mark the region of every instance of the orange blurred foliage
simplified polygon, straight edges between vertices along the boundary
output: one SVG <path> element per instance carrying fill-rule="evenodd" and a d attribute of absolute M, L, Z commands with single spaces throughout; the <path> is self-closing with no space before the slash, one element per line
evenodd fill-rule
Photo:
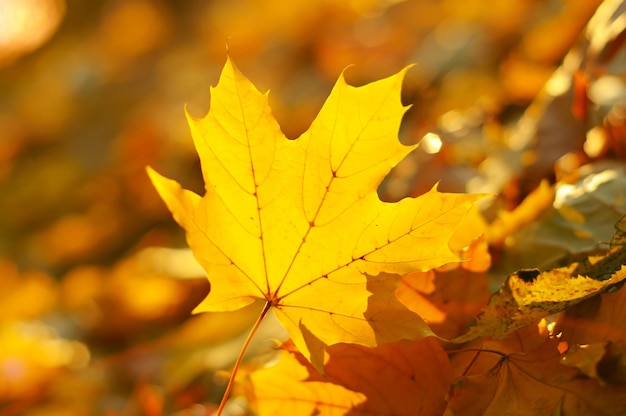
<path fill-rule="evenodd" d="M 188 253 L 157 250 L 157 246 L 184 247 L 184 239 L 149 183 L 143 167 L 153 165 L 196 192 L 202 192 L 198 162 L 184 118 L 184 106 L 195 118 L 207 113 L 209 89 L 225 59 L 226 46 L 241 68 L 265 90 L 272 87 L 271 106 L 287 137 L 295 138 L 307 128 L 341 70 L 351 84 L 361 84 L 387 76 L 412 63 L 403 90 L 403 103 L 413 105 L 401 127 L 401 139 L 409 144 L 430 137 L 394 170 L 379 192 L 387 201 L 421 193 L 438 181 L 443 191 L 476 191 L 503 195 L 486 212 L 487 222 L 476 212 L 459 229 L 450 247 L 470 260 L 421 275 L 407 275 L 397 292 L 407 306 L 428 318 L 441 337 L 453 337 L 464 330 L 508 270 L 549 250 L 534 245 L 567 234 L 567 244 L 557 246 L 559 254 L 578 250 L 568 227 L 555 229 L 545 216 L 557 187 L 543 186 L 531 193 L 541 181 L 581 175 L 580 164 L 625 156 L 620 20 L 606 13 L 584 29 L 600 0 L 511 1 L 363 0 L 340 2 L 330 0 L 181 2 L 170 0 L 6 0 L 0 2 L 0 321 L 0 413 L 11 415 L 69 414 L 190 414 L 213 411 L 223 387 L 215 372 L 232 362 L 238 340 L 254 313 L 189 317 L 190 311 L 210 288 Z M 596 312 L 575 310 L 562 317 L 563 338 L 605 351 L 585 362 L 606 383 L 622 383 L 626 376 L 621 325 L 609 314 L 622 309 L 613 299 L 623 295 L 606 294 Z M 609 222 L 586 212 L 586 242 L 600 240 Z M 617 168 L 613 188 L 588 192 L 585 201 L 605 201 L 619 189 L 623 175 Z M 576 44 L 557 77 L 551 76 L 569 49 Z M 611 201 L 612 211 L 623 214 L 620 200 Z M 486 240 L 472 241 L 466 237 L 484 232 Z M 521 246 L 532 251 L 505 256 Z M 524 117 L 520 113 L 539 95 Z M 528 233 L 538 224 L 544 233 Z M 568 89 L 575 75 L 575 94 Z"/>

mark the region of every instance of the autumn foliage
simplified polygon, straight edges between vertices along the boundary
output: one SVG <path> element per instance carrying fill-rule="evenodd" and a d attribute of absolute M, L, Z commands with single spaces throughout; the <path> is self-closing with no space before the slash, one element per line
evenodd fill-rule
<path fill-rule="evenodd" d="M 418 305 L 429 302 L 411 293 L 426 292 L 438 275 L 466 270 L 452 279 L 461 280 L 488 268 L 489 256 L 481 242 L 488 226 L 478 235 L 463 227 L 472 203 L 482 196 L 442 193 L 434 189 L 422 195 L 392 203 L 380 201 L 376 190 L 384 176 L 413 148 L 399 144 L 396 135 L 404 109 L 400 102 L 400 89 L 405 71 L 362 87 L 350 87 L 341 77 L 309 130 L 296 140 L 285 139 L 270 112 L 266 96 L 258 92 L 229 59 L 212 94 L 211 109 L 205 119 L 189 121 L 201 162 L 206 189 L 203 198 L 149 169 L 151 179 L 180 225 L 185 228 L 189 245 L 209 276 L 211 291 L 195 312 L 227 311 L 242 308 L 258 298 L 266 304 L 243 347 L 244 351 L 267 312 L 273 311 L 292 339 L 281 347 L 280 364 L 250 372 L 248 389 L 252 408 L 262 415 L 287 414 L 515 414 L 521 410 L 530 414 L 614 414 L 626 409 L 626 395 L 620 395 L 622 389 L 604 387 L 597 378 L 581 379 L 577 361 L 562 362 L 565 354 L 588 345 L 566 343 L 567 332 L 548 331 L 545 320 L 603 292 L 620 287 L 626 276 L 625 262 L 626 219 L 621 219 L 607 252 L 547 270 L 524 269 L 510 275 L 477 316 L 476 324 L 448 342 L 460 344 L 479 339 L 447 354 L 427 322 L 436 320 Z M 222 412 L 241 360 L 240 355 L 218 413 Z M 456 254 L 449 247 L 460 247 Z"/>
<path fill-rule="evenodd" d="M 163 0 L 104 0 L 97 29 L 77 29 L 80 8 L 70 1 L 45 0 L 33 19 L 52 13 L 39 43 L 60 31 L 51 48 L 30 60 L 28 38 L 0 52 L 0 87 L 10 93 L 0 97 L 0 128 L 8 138 L 0 147 L 0 254 L 0 416 L 78 415 L 445 415 L 626 415 L 626 168 L 623 64 L 624 2 L 572 1 L 550 19 L 540 19 L 542 6 L 523 1 L 498 1 L 488 8 L 473 3 L 416 1 L 386 2 L 220 2 L 177 4 Z M 140 103 L 127 101 L 134 93 L 148 98 Z M 178 100 L 190 101 L 183 114 Z"/>

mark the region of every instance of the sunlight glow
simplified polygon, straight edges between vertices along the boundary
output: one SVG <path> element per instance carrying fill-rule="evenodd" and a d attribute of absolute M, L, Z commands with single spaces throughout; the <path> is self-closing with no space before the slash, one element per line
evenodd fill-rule
<path fill-rule="evenodd" d="M 593 192 L 595 190 L 602 184 L 610 181 L 618 177 L 618 172 L 613 169 L 608 169 L 599 173 L 591 175 L 584 179 L 582 185 L 577 185 L 563 184 L 557 188 L 553 205 L 557 209 L 562 207 L 570 200 L 577 198 L 584 194 Z"/>
<path fill-rule="evenodd" d="M 571 86 L 571 74 L 563 69 L 557 69 L 555 72 L 545 85 L 545 90 L 548 95 L 555 97 L 565 94 Z"/>
<path fill-rule="evenodd" d="M 588 131 L 586 135 L 586 139 L 583 145 L 584 152 L 590 157 L 597 157 L 601 154 L 607 143 L 607 139 L 604 128 L 597 126 Z"/>
<path fill-rule="evenodd" d="M 429 154 L 434 154 L 438 153 L 441 149 L 443 144 L 440 136 L 434 133 L 429 132 L 423 137 L 420 143 L 420 148 L 425 152 Z"/>
<path fill-rule="evenodd" d="M 626 93 L 626 87 L 619 77 L 611 75 L 606 75 L 593 82 L 588 91 L 589 97 L 595 104 L 602 105 L 611 105 L 621 100 Z"/>
<path fill-rule="evenodd" d="M 46 42 L 53 34 L 59 25 L 65 11 L 65 4 L 63 0 L 2 0 L 0 4 L 0 65 L 9 63 L 20 56 L 36 49 Z"/>

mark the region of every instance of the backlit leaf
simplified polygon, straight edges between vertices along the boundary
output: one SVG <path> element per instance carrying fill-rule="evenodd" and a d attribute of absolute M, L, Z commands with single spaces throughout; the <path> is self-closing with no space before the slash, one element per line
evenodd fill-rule
<path fill-rule="evenodd" d="M 418 198 L 406 198 L 396 203 L 382 203 L 375 190 L 388 171 L 415 147 L 401 145 L 396 135 L 405 109 L 400 102 L 400 91 L 405 71 L 358 88 L 347 85 L 341 76 L 309 130 L 296 140 L 285 139 L 270 111 L 267 101 L 228 59 L 218 85 L 211 90 L 211 109 L 205 118 L 198 120 L 189 118 L 193 139 L 201 161 L 206 191 L 203 197 L 181 188 L 179 184 L 150 170 L 151 179 L 176 219 L 186 229 L 188 242 L 211 281 L 211 293 L 196 311 L 222 311 L 238 309 L 260 298 L 270 304 L 298 347 L 320 369 L 322 365 L 324 347 L 341 341 L 371 346 L 404 338 L 419 338 L 431 334 L 426 324 L 394 299 L 392 277 L 380 273 L 400 274 L 415 270 L 425 270 L 458 260 L 448 247 L 448 239 L 478 195 L 440 193 L 434 188 Z"/>

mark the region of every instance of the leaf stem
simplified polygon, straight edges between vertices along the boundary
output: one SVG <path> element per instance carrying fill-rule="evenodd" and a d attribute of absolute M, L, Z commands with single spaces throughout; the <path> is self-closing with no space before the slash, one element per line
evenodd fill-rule
<path fill-rule="evenodd" d="M 496 350 L 489 349 L 473 348 L 469 348 L 465 349 L 455 350 L 451 350 L 445 351 L 449 354 L 454 354 L 466 352 L 474 352 L 476 353 L 469 363 L 461 375 L 466 376 L 469 371 L 479 357 L 481 353 L 486 352 L 484 353 L 489 353 L 496 354 L 501 356 L 500 362 L 509 355 Z"/>
<path fill-rule="evenodd" d="M 225 406 L 234 384 L 234 382 L 237 372 L 249 345 L 253 337 L 267 313 L 271 307 L 271 303 L 268 301 L 251 329 L 243 345 L 231 373 L 228 384 L 216 413 L 216 416 L 221 416 Z"/>
<path fill-rule="evenodd" d="M 509 355 L 500 351 L 490 349 L 474 348 L 463 348 L 465 349 L 451 350 L 447 350 L 446 353 L 450 354 L 454 354 L 466 352 L 486 352 L 495 354 L 499 355 L 503 357 L 507 357 L 505 356 Z"/>

